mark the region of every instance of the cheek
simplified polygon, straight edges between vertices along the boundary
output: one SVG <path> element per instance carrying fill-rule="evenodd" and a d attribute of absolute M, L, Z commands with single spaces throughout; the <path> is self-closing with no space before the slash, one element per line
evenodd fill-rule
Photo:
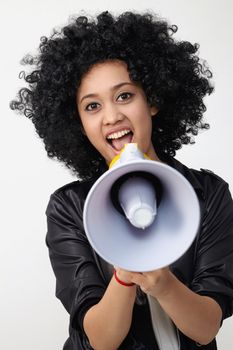
<path fill-rule="evenodd" d="M 87 129 L 85 130 L 86 134 L 86 135 L 89 140 L 93 145 L 95 142 L 96 136 L 95 138 L 96 133 L 91 129 Z"/>
<path fill-rule="evenodd" d="M 148 104 L 142 103 L 144 102 L 139 101 L 139 103 L 135 104 L 131 110 L 131 115 L 135 117 L 133 118 L 137 118 L 138 121 L 140 121 L 144 120 L 145 122 L 149 120 L 147 119 L 150 119 L 151 115 L 150 111 L 147 105 Z"/>
<path fill-rule="evenodd" d="M 96 126 L 94 125 L 93 121 L 87 120 L 85 118 L 81 118 L 82 127 L 84 131 L 84 133 L 88 138 L 92 136 L 92 135 L 95 131 L 96 130 Z"/>
<path fill-rule="evenodd" d="M 102 135 L 99 128 L 98 123 L 92 123 L 94 122 L 89 123 L 89 122 L 87 123 L 83 123 L 83 126 L 86 137 L 88 138 L 90 142 L 95 148 L 99 149 L 102 142 Z"/>

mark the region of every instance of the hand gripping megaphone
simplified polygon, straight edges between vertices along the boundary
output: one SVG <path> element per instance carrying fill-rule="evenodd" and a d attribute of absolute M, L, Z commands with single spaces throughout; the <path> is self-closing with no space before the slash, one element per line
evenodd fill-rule
<path fill-rule="evenodd" d="M 130 271 L 145 272 L 168 266 L 182 256 L 191 245 L 196 235 L 199 226 L 200 216 L 199 202 L 193 188 L 183 175 L 171 167 L 161 162 L 149 160 L 138 148 L 136 144 L 127 144 L 117 158 L 111 168 L 102 175 L 94 184 L 90 190 L 86 199 L 83 212 L 84 226 L 88 240 L 95 251 L 106 261 L 113 265 Z"/>

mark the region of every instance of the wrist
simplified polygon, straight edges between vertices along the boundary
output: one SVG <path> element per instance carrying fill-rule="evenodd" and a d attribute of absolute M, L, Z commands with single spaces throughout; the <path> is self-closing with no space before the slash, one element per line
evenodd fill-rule
<path fill-rule="evenodd" d="M 114 275 L 115 279 L 117 282 L 118 283 L 126 287 L 131 287 L 135 285 L 134 283 L 130 282 L 126 282 L 119 278 L 117 274 L 117 272 L 114 268 Z"/>
<path fill-rule="evenodd" d="M 167 270 L 163 276 L 163 280 L 162 280 L 161 284 L 156 292 L 156 295 L 154 295 L 158 300 L 162 300 L 170 297 L 170 296 L 173 292 L 174 287 L 175 288 L 177 280 L 173 273 L 169 270 Z"/>

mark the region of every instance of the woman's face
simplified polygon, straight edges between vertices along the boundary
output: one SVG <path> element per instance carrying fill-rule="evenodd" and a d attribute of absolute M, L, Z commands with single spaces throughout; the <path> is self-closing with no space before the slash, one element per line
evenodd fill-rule
<path fill-rule="evenodd" d="M 140 150 L 145 153 L 152 159 L 158 159 L 151 141 L 152 125 L 152 118 L 157 112 L 156 107 L 150 107 L 147 102 L 146 97 L 141 87 L 130 80 L 126 65 L 123 61 L 114 60 L 96 64 L 90 70 L 83 78 L 80 86 L 77 92 L 77 105 L 84 131 L 89 140 L 104 158 L 108 165 L 112 160 L 120 151 L 126 143 L 136 142 Z"/>

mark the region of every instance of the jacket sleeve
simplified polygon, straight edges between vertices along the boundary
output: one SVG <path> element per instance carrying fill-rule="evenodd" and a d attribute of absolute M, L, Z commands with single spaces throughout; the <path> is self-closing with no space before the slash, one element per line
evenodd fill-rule
<path fill-rule="evenodd" d="M 51 262 L 56 278 L 56 295 L 60 300 L 70 315 L 70 324 L 72 328 L 83 331 L 83 319 L 86 311 L 92 306 L 99 302 L 103 295 L 106 288 L 104 281 L 100 275 L 95 263 L 91 248 L 84 232 L 82 220 L 82 214 L 80 208 L 77 208 L 77 202 L 63 193 L 56 193 L 51 196 L 46 212 L 47 218 L 47 225 L 48 229 L 46 237 L 46 243 L 48 247 Z"/>
<path fill-rule="evenodd" d="M 205 205 L 199 236 L 197 240 L 195 268 L 191 289 L 200 294 L 209 296 L 215 299 L 220 305 L 223 312 L 223 319 L 232 315 L 233 309 L 233 202 L 228 188 L 228 184 L 215 175 L 207 175 L 208 180 L 205 185 Z"/>

